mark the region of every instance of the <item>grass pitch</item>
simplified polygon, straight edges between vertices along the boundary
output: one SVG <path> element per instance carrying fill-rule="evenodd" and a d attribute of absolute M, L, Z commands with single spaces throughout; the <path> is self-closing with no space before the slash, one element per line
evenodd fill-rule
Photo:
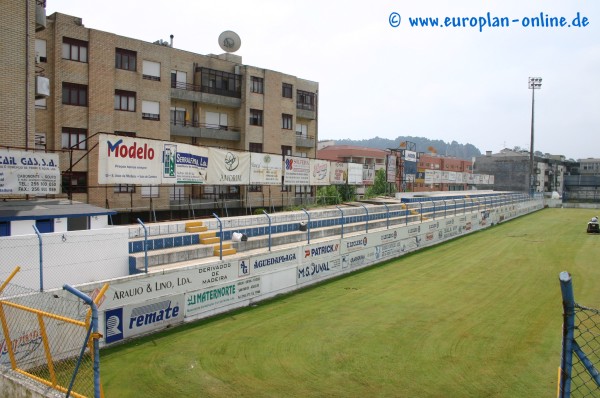
<path fill-rule="evenodd" d="M 600 236 L 586 234 L 585 227 L 594 210 L 544 209 L 533 214 L 390 261 L 386 263 L 245 309 L 186 325 L 101 352 L 101 376 L 106 397 L 524 397 L 556 397 L 557 369 L 560 363 L 562 323 L 562 303 L 558 274 L 565 269 L 572 274 L 576 302 L 594 308 L 600 308 L 598 252 Z"/>

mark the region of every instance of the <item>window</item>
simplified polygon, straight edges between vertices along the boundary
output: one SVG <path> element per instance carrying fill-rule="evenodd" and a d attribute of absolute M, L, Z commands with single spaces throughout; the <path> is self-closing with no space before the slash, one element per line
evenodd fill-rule
<path fill-rule="evenodd" d="M 88 106 L 88 86 L 84 85 L 63 82 L 62 89 L 62 103 L 66 105 L 83 106 Z"/>
<path fill-rule="evenodd" d="M 263 144 L 261 143 L 255 143 L 251 142 L 250 144 L 249 142 L 249 151 L 251 152 L 258 153 L 262 153 L 263 151 Z M 250 192 L 262 192 L 262 185 L 249 185 L 248 190 Z"/>
<path fill-rule="evenodd" d="M 114 109 L 124 111 L 135 112 L 136 108 L 135 103 L 136 105 L 136 93 L 128 91 L 120 90 L 115 90 L 114 103 Z"/>
<path fill-rule="evenodd" d="M 63 37 L 62 50 L 62 57 L 63 59 L 81 62 L 88 63 L 88 43 L 85 41 L 70 38 L 66 37 Z"/>
<path fill-rule="evenodd" d="M 135 185 L 131 184 L 119 184 L 114 186 L 114 192 L 117 193 L 134 193 L 135 191 Z"/>
<path fill-rule="evenodd" d="M 208 128 L 215 129 L 228 130 L 228 115 L 225 113 L 210 112 L 206 111 L 206 127 Z"/>
<path fill-rule="evenodd" d="M 35 45 L 36 63 L 39 62 L 47 62 L 47 59 L 46 40 L 40 39 L 35 39 Z"/>
<path fill-rule="evenodd" d="M 282 129 L 286 129 L 291 130 L 292 128 L 293 120 L 293 116 L 288 114 L 282 114 Z"/>
<path fill-rule="evenodd" d="M 297 124 L 296 127 L 296 134 L 297 136 L 306 137 L 308 136 L 308 125 L 304 124 Z"/>
<path fill-rule="evenodd" d="M 263 112 L 262 110 L 250 109 L 250 117 L 249 124 L 251 125 L 258 126 L 262 126 L 263 124 Z"/>
<path fill-rule="evenodd" d="M 62 175 L 62 192 L 79 193 L 87 193 L 87 172 L 64 172 Z"/>
<path fill-rule="evenodd" d="M 118 48 L 116 48 L 116 52 L 115 67 L 121 69 L 132 71 L 136 71 L 136 62 L 137 52 Z"/>
<path fill-rule="evenodd" d="M 297 90 L 297 109 L 301 109 L 313 111 L 314 110 L 315 98 L 315 94 L 313 93 L 300 90 Z"/>
<path fill-rule="evenodd" d="M 241 98 L 241 75 L 205 68 L 200 68 L 201 74 L 201 91 L 203 92 L 237 98 Z"/>
<path fill-rule="evenodd" d="M 187 76 L 186 72 L 171 70 L 171 87 L 173 88 L 186 89 L 187 87 Z"/>
<path fill-rule="evenodd" d="M 142 119 L 148 120 L 159 121 L 160 119 L 160 103 L 153 101 L 142 101 Z"/>
<path fill-rule="evenodd" d="M 156 81 L 160 81 L 160 63 L 146 60 L 143 60 L 143 65 L 142 69 L 143 79 L 151 80 Z"/>
<path fill-rule="evenodd" d="M 175 125 L 186 125 L 186 109 L 184 108 L 171 107 L 170 110 L 170 119 L 172 124 Z"/>
<path fill-rule="evenodd" d="M 78 149 L 85 150 L 87 147 L 87 129 L 64 127 L 63 126 L 62 130 L 61 147 L 64 149 Z"/>
<path fill-rule="evenodd" d="M 256 93 L 263 94 L 264 90 L 264 79 L 259 77 L 251 76 L 251 92 Z"/>
<path fill-rule="evenodd" d="M 46 133 L 42 132 L 36 132 L 35 134 L 34 141 L 35 149 L 38 150 L 45 150 L 46 148 Z"/>
<path fill-rule="evenodd" d="M 282 86 L 282 96 L 286 98 L 292 98 L 293 85 L 287 83 L 283 83 Z"/>

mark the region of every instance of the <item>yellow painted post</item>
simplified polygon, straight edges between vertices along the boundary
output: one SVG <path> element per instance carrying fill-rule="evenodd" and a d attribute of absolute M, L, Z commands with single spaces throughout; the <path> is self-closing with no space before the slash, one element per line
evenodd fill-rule
<path fill-rule="evenodd" d="M 5 343 L 7 347 L 8 352 L 11 364 L 11 367 L 14 371 L 16 368 L 16 362 L 14 353 L 12 343 L 9 332 L 3 305 L 4 302 L 0 300 L 0 320 L 2 324 L 3 331 L 5 338 Z"/>
<path fill-rule="evenodd" d="M 20 271 L 20 267 L 18 265 L 12 272 L 9 276 L 3 283 L 0 287 L 0 295 L 4 289 L 12 279 L 16 273 Z"/>
<path fill-rule="evenodd" d="M 37 315 L 40 328 L 40 332 L 41 334 L 45 352 L 51 382 L 53 387 L 57 385 L 57 381 L 51 352 L 45 325 L 42 314 Z"/>

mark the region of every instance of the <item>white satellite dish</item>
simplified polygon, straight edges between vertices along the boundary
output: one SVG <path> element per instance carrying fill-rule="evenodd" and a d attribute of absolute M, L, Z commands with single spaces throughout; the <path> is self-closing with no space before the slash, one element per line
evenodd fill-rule
<path fill-rule="evenodd" d="M 240 49 L 241 44 L 241 40 L 238 34 L 232 31 L 227 30 L 221 33 L 218 39 L 221 49 L 227 52 L 234 52 Z"/>

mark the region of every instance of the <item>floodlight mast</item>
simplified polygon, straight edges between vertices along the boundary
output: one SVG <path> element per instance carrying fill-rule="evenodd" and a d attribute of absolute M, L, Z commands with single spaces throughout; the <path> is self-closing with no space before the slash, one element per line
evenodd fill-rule
<path fill-rule="evenodd" d="M 532 102 L 531 125 L 531 132 L 530 151 L 529 180 L 529 185 L 530 195 L 532 198 L 536 190 L 536 180 L 534 170 L 534 107 L 535 89 L 541 89 L 542 81 L 542 77 L 529 77 L 529 87 L 532 91 Z"/>

